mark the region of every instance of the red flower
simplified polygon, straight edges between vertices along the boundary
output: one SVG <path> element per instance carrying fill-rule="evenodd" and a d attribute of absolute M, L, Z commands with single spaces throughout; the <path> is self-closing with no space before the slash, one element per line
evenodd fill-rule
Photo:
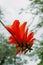
<path fill-rule="evenodd" d="M 27 23 L 28 22 L 24 22 L 21 26 L 19 20 L 15 20 L 11 26 L 9 27 L 4 25 L 4 26 L 11 34 L 10 38 L 9 36 L 9 41 L 11 44 L 15 44 L 17 49 L 18 48 L 21 49 L 17 51 L 16 54 L 18 54 L 20 52 L 24 52 L 24 55 L 29 49 L 29 51 L 33 50 L 31 48 L 34 43 L 35 38 L 33 38 L 34 36 L 34 32 L 32 32 L 28 34 L 28 29 L 25 29 L 25 27 Z"/>

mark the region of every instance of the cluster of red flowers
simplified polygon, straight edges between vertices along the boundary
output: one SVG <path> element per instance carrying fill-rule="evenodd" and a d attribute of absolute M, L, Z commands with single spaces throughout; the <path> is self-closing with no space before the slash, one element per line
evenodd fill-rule
<path fill-rule="evenodd" d="M 28 51 L 31 51 L 33 49 L 31 48 L 34 43 L 35 38 L 33 38 L 34 36 L 34 32 L 30 32 L 28 35 L 28 29 L 29 28 L 25 29 L 27 22 L 24 22 L 21 26 L 19 20 L 15 20 L 11 26 L 9 27 L 4 25 L 4 26 L 11 34 L 10 38 L 9 36 L 9 41 L 11 44 L 15 44 L 16 46 L 16 48 L 20 49 L 15 53 L 18 54 L 19 52 L 23 52 L 24 54 Z"/>

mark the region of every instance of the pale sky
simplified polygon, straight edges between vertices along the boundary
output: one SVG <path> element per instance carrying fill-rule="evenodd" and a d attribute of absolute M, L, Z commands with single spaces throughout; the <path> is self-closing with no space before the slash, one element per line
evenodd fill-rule
<path fill-rule="evenodd" d="M 21 23 L 24 21 L 28 21 L 26 22 L 30 23 L 29 20 L 31 20 L 32 16 L 33 17 L 31 13 L 30 14 L 30 10 L 28 14 L 27 14 L 24 12 L 20 15 L 17 14 L 19 13 L 21 8 L 24 8 L 25 9 L 29 3 L 30 6 L 30 2 L 27 0 L 0 0 L 0 5 L 3 9 L 4 15 L 4 19 L 2 20 L 7 21 L 4 23 L 8 24 L 12 23 L 15 19 L 19 19 Z M 29 61 L 31 60 L 27 57 L 25 57 L 28 61 L 29 63 L 29 65 L 37 65 L 37 64 L 39 60 L 37 62 L 35 61 Z M 38 19 L 36 22 L 37 24 Z M 24 64 L 27 65 L 28 65 L 28 64 Z M 38 18 L 38 17 L 37 16 L 37 18 Z M 35 21 L 34 20 L 34 22 L 35 22 Z M 33 25 L 34 25 L 34 24 L 33 23 Z M 37 35 L 38 35 L 38 34 L 37 33 Z M 29 59 L 27 59 L 27 58 L 28 58 Z"/>
<path fill-rule="evenodd" d="M 18 19 L 23 22 L 23 21 L 27 21 L 27 20 L 31 19 L 32 15 L 29 11 L 29 14 L 25 14 L 23 11 L 23 14 L 19 15 L 18 14 L 21 8 L 24 8 L 24 10 L 27 6 L 29 2 L 27 1 L 29 0 L 0 0 L 0 5 L 1 5 L 3 9 L 6 14 L 5 15 L 5 20 L 8 20 L 10 22 L 11 20 L 11 23 L 14 19 Z"/>

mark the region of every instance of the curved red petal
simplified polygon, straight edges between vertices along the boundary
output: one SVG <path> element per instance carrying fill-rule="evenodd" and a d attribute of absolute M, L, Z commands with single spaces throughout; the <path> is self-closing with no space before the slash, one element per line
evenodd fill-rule
<path fill-rule="evenodd" d="M 34 32 L 32 32 L 28 35 L 27 40 L 28 41 L 29 41 L 33 38 L 34 34 Z"/>
<path fill-rule="evenodd" d="M 25 32 L 25 27 L 27 23 L 28 22 L 24 22 L 20 27 L 20 31 L 21 39 L 22 39 Z"/>
<path fill-rule="evenodd" d="M 18 41 L 21 42 L 20 32 L 19 25 L 20 24 L 19 20 L 15 20 L 13 24 L 12 23 L 11 27 L 13 30 L 13 31 L 15 34 Z"/>
<path fill-rule="evenodd" d="M 10 36 L 9 39 L 10 44 L 11 43 L 16 44 L 16 41 L 13 36 Z"/>
<path fill-rule="evenodd" d="M 34 38 L 30 40 L 29 46 L 30 46 L 31 48 L 34 43 L 35 38 Z"/>
<path fill-rule="evenodd" d="M 26 37 L 28 33 L 28 27 L 26 30 Z"/>
<path fill-rule="evenodd" d="M 15 29 L 18 25 L 19 26 L 20 23 L 19 20 L 15 20 L 11 26 L 11 28 Z"/>
<path fill-rule="evenodd" d="M 28 30 L 27 28 L 23 36 L 23 41 L 27 42 L 27 36 Z"/>
<path fill-rule="evenodd" d="M 7 26 L 4 26 L 8 31 L 9 32 L 12 34 L 14 34 L 13 30 L 11 30 L 13 29 Z"/>
<path fill-rule="evenodd" d="M 16 55 L 20 53 L 21 51 L 22 50 L 18 50 L 16 53 Z"/>

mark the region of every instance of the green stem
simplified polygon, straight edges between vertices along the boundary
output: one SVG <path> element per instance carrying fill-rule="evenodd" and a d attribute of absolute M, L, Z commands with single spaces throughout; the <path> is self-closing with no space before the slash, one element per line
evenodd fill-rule
<path fill-rule="evenodd" d="M 4 26 L 5 26 L 1 20 L 0 19 L 0 23 Z"/>

